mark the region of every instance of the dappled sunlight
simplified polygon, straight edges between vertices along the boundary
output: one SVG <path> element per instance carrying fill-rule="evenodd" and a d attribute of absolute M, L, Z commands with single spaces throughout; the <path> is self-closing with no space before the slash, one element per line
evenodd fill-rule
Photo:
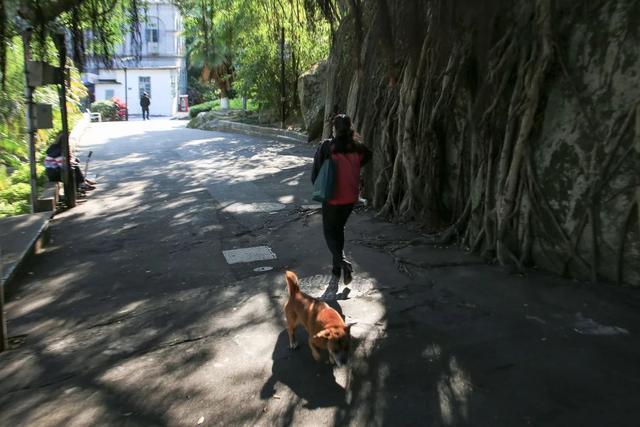
<path fill-rule="evenodd" d="M 7 352 L 3 354 L 2 363 L 0 366 L 0 382 L 3 386 L 8 387 L 10 391 L 17 390 L 24 388 L 26 384 L 44 374 L 46 368 L 40 365 L 36 355 L 32 353 L 24 353 L 20 354 L 16 352 L 14 354 L 7 356 Z"/>
<path fill-rule="evenodd" d="M 213 137 L 215 138 L 194 139 L 184 143 L 182 147 L 187 149 L 193 147 L 205 147 L 212 143 L 223 142 L 230 143 L 226 138 L 222 137 Z"/>
<path fill-rule="evenodd" d="M 82 345 L 86 345 L 86 343 L 80 344 L 76 336 L 69 334 L 59 339 L 49 342 L 44 349 L 48 353 L 56 355 L 64 354 L 78 349 L 78 347 Z"/>
<path fill-rule="evenodd" d="M 24 316 L 29 314 L 34 311 L 39 309 L 51 303 L 54 299 L 52 296 L 49 295 L 45 296 L 32 298 L 24 303 L 19 305 L 13 310 L 12 315 L 17 316 Z"/>
<path fill-rule="evenodd" d="M 442 374 L 437 386 L 439 401 L 439 405 L 442 421 L 446 425 L 457 425 L 461 422 L 468 422 L 468 401 L 473 389 L 468 375 L 462 370 L 454 356 L 449 359 L 448 365 L 448 369 Z"/>
<path fill-rule="evenodd" d="M 61 273 L 53 277 L 47 279 L 47 287 L 56 290 L 62 290 L 71 284 L 82 281 L 89 276 L 94 265 L 94 262 L 80 262 L 74 266 L 73 270 Z"/>
<path fill-rule="evenodd" d="M 51 399 L 47 394 L 46 389 L 35 391 L 20 401 L 15 407 L 7 408 L 7 412 L 22 414 L 21 421 L 23 425 L 34 425 L 45 427 L 64 426 L 83 426 L 95 424 L 95 420 L 105 419 L 108 408 L 103 405 L 100 398 L 94 394 L 84 393 L 82 388 L 69 388 L 57 399 Z M 60 407 L 75 408 L 72 410 L 60 410 Z"/>
<path fill-rule="evenodd" d="M 179 210 L 187 205 L 192 204 L 198 201 L 198 199 L 194 197 L 186 197 L 178 199 L 171 202 L 166 203 L 164 206 L 165 209 Z M 175 215 L 174 214 L 174 219 L 188 212 L 182 211 Z"/>
<path fill-rule="evenodd" d="M 236 347 L 233 353 L 242 353 L 248 357 L 262 359 L 266 364 L 269 360 L 268 356 L 273 346 L 273 342 L 282 329 L 281 325 L 270 322 L 261 322 L 254 325 L 249 325 L 235 331 L 231 338 Z"/>
<path fill-rule="evenodd" d="M 206 188 L 202 187 L 197 187 L 193 188 L 180 192 L 181 195 L 197 193 L 202 192 L 206 192 L 207 190 Z"/>
<path fill-rule="evenodd" d="M 118 164 L 117 167 L 121 167 L 125 165 L 126 164 L 133 164 L 142 163 L 150 159 L 148 155 L 144 155 L 141 153 L 132 153 L 130 154 L 122 157 L 118 160 Z"/>
<path fill-rule="evenodd" d="M 128 383 L 132 385 L 143 383 L 153 387 L 153 383 L 148 383 L 154 379 L 149 370 L 151 364 L 158 363 L 158 358 L 153 355 L 143 355 L 143 356 L 126 359 L 121 363 L 116 364 L 107 370 L 99 377 L 99 381 L 110 382 L 124 386 Z"/>
<path fill-rule="evenodd" d="M 150 185 L 150 181 L 146 180 L 142 180 L 138 181 L 130 181 L 125 184 L 120 184 L 113 190 L 108 193 L 102 200 L 110 210 L 119 210 L 117 209 L 127 210 L 131 208 L 131 206 L 137 206 L 139 201 L 143 199 L 145 189 Z"/>
<path fill-rule="evenodd" d="M 285 178 L 280 181 L 281 184 L 284 184 L 288 186 L 296 186 L 300 185 L 300 179 L 305 175 L 304 171 L 296 174 L 290 177 Z"/>
<path fill-rule="evenodd" d="M 246 144 L 240 145 L 236 148 L 229 146 L 230 141 L 221 139 L 219 144 L 207 145 L 204 140 L 195 145 L 203 149 L 203 152 L 193 150 L 189 150 L 190 145 L 193 149 L 192 143 L 185 143 L 183 156 L 189 155 L 185 160 L 194 171 L 195 176 L 212 179 L 230 184 L 255 181 L 286 170 L 311 164 L 312 159 L 296 155 L 283 154 L 293 148 L 294 144 L 275 143 L 266 147 L 260 147 Z M 211 169 L 210 164 L 215 164 L 217 168 Z M 206 157 L 207 162 L 199 160 Z M 189 158 L 196 155 L 197 159 Z M 290 182 L 295 182 L 296 177 Z"/>
<path fill-rule="evenodd" d="M 283 204 L 293 204 L 295 201 L 295 196 L 291 195 L 285 195 L 287 196 L 282 196 L 278 198 L 278 201 Z"/>
<path fill-rule="evenodd" d="M 139 299 L 141 300 L 133 301 L 127 304 L 119 310 L 118 309 L 117 314 L 128 314 L 143 306 L 144 304 L 148 302 L 148 299 Z"/>
<path fill-rule="evenodd" d="M 258 213 L 267 212 L 272 212 L 285 209 L 287 206 L 281 203 L 266 202 L 246 203 L 232 203 L 221 210 L 224 212 L 236 214 Z"/>

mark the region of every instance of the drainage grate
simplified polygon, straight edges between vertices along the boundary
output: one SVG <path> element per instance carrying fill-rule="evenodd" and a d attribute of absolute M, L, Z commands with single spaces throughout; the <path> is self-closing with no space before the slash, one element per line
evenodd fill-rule
<path fill-rule="evenodd" d="M 276 255 L 268 246 L 260 246 L 254 247 L 245 248 L 223 251 L 223 254 L 228 264 L 244 263 L 276 259 Z"/>

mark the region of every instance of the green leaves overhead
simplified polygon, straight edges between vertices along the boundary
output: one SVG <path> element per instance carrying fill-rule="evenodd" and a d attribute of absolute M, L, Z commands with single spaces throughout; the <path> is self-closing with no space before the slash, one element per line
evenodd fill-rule
<path fill-rule="evenodd" d="M 125 34 L 131 33 L 133 45 L 139 49 L 141 40 L 139 24 L 144 18 L 144 10 L 147 3 L 143 0 L 0 0 L 0 73 L 3 82 L 5 78 L 7 60 L 6 47 L 14 36 L 21 34 L 30 27 L 37 45 L 45 52 L 50 35 L 55 32 L 65 32 L 71 36 L 73 49 L 70 53 L 77 67 L 82 70 L 86 54 L 103 59 L 106 63 L 110 60 L 115 46 L 122 41 Z M 85 43 L 85 35 L 90 35 L 89 42 Z"/>

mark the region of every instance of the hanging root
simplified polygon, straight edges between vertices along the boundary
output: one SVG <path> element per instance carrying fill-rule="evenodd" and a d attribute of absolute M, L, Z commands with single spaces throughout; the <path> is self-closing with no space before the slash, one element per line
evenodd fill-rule
<path fill-rule="evenodd" d="M 620 285 L 623 279 L 624 259 L 624 253 L 626 238 L 636 212 L 639 209 L 638 202 L 633 202 L 629 208 L 624 222 L 624 226 L 620 229 L 619 240 L 619 244 L 617 253 L 616 274 L 616 283 Z"/>

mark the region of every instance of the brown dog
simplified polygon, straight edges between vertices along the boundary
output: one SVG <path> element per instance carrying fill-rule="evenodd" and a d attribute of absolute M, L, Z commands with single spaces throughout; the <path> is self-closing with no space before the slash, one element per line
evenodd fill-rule
<path fill-rule="evenodd" d="M 338 312 L 323 302 L 311 297 L 300 290 L 298 279 L 294 272 L 286 271 L 286 279 L 289 297 L 284 307 L 286 317 L 290 348 L 294 349 L 298 347 L 294 332 L 297 324 L 301 324 L 306 330 L 309 336 L 308 343 L 315 361 L 320 361 L 319 349 L 327 349 L 329 354 L 329 362 L 333 362 L 339 367 L 347 363 L 350 343 L 350 325 L 346 325 Z"/>

